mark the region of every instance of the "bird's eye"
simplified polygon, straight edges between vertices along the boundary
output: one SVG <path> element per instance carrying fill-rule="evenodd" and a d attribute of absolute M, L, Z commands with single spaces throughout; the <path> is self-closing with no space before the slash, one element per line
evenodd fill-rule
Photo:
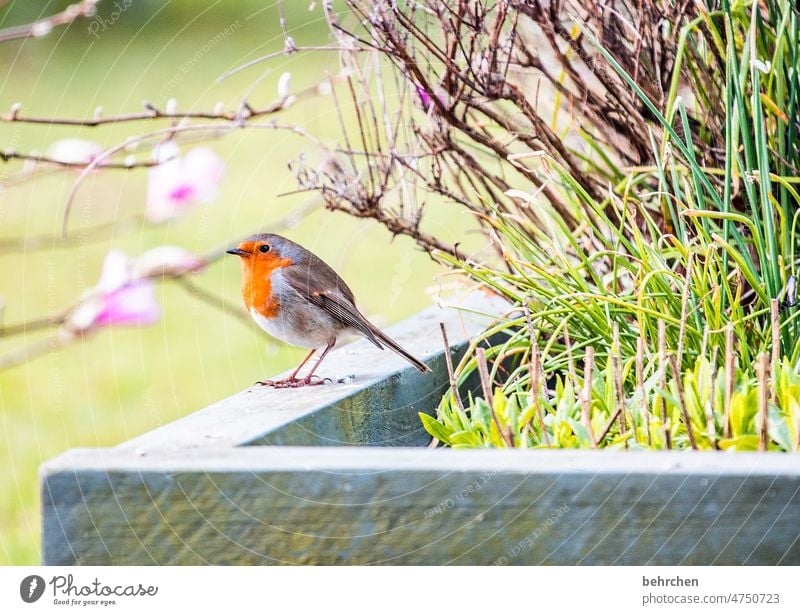
<path fill-rule="evenodd" d="M 265 244 L 264 244 L 259 247 L 259 252 L 264 253 L 268 253 L 270 250 L 271 249 L 269 245 Z"/>

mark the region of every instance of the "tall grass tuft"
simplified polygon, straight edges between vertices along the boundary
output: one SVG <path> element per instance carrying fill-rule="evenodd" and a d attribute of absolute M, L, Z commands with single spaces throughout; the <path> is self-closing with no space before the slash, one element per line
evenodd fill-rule
<path fill-rule="evenodd" d="M 541 151 L 524 158 L 527 171 L 559 198 L 568 215 L 516 190 L 529 216 L 490 206 L 482 220 L 491 227 L 502 257 L 501 264 L 481 263 L 442 253 L 440 258 L 510 301 L 511 309 L 474 344 L 453 375 L 460 384 L 476 370 L 487 372 L 492 392 L 459 403 L 452 391 L 441 400 L 437 419 L 421 417 L 430 434 L 447 446 L 692 449 L 797 451 L 800 446 L 800 348 L 795 291 L 800 178 L 800 123 L 798 116 L 800 41 L 799 14 L 791 2 L 774 0 L 761 3 L 723 2 L 721 8 L 705 10 L 681 27 L 669 89 L 662 105 L 653 99 L 590 28 L 581 31 L 654 118 L 658 128 L 649 132 L 652 164 L 626 167 L 598 198 L 560 160 Z"/>

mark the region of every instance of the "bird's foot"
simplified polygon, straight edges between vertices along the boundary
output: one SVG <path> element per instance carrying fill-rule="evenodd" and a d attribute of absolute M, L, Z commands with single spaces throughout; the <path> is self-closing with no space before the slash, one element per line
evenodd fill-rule
<path fill-rule="evenodd" d="M 314 386 L 323 384 L 326 382 L 332 382 L 331 378 L 322 378 L 310 375 L 303 378 L 287 378 L 280 380 L 274 380 L 258 381 L 254 384 L 276 388 L 298 388 L 308 386 Z"/>

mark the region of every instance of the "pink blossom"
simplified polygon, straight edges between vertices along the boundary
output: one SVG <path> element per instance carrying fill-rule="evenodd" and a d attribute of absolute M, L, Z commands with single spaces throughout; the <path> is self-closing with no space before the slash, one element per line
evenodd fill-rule
<path fill-rule="evenodd" d="M 416 88 L 416 90 L 422 104 L 422 105 L 426 112 L 430 110 L 433 105 L 433 101 L 430 95 L 422 86 L 418 85 Z"/>
<path fill-rule="evenodd" d="M 86 293 L 82 303 L 73 311 L 68 320 L 67 327 L 74 331 L 84 332 L 98 326 L 129 325 L 151 325 L 160 318 L 160 309 L 155 299 L 154 288 L 152 280 L 134 277 L 131 272 L 131 264 L 127 256 L 122 251 L 110 251 L 105 258 L 101 275 L 97 285 Z"/>
<path fill-rule="evenodd" d="M 97 315 L 94 322 L 97 326 L 120 325 L 127 325 L 144 326 L 154 324 L 160 317 L 160 309 L 155 299 L 153 283 L 147 279 L 142 279 L 127 284 L 115 291 L 104 296 L 103 307 Z"/>
<path fill-rule="evenodd" d="M 197 202 L 210 202 L 216 198 L 218 185 L 222 178 L 225 168 L 224 162 L 208 147 L 197 147 L 187 152 L 185 156 L 180 157 L 178 146 L 172 141 L 157 146 L 154 157 L 160 164 L 150 169 L 148 179 L 148 189 L 146 215 L 149 222 L 157 224 L 181 215 Z"/>
<path fill-rule="evenodd" d="M 434 96 L 442 106 L 447 107 L 448 105 L 448 97 L 443 89 L 438 86 L 433 93 L 429 92 L 423 87 L 420 85 L 416 85 L 416 91 L 425 112 L 428 113 L 435 109 Z"/>

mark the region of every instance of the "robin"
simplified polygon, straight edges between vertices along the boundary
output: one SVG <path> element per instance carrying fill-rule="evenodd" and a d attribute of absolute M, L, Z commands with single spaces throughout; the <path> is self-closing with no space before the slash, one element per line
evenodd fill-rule
<path fill-rule="evenodd" d="M 340 337 L 353 334 L 361 335 L 381 349 L 385 346 L 397 353 L 422 372 L 431 371 L 427 365 L 410 354 L 365 318 L 356 307 L 353 292 L 334 270 L 313 253 L 294 242 L 278 235 L 265 233 L 254 235 L 227 252 L 240 257 L 242 268 L 242 292 L 245 305 L 255 322 L 270 335 L 292 345 L 312 349 L 287 379 L 259 381 L 258 384 L 277 388 L 300 387 L 323 382 L 314 378 L 314 374 L 322 361 Z M 297 378 L 298 372 L 319 348 L 324 349 L 311 370 L 304 378 Z"/>

